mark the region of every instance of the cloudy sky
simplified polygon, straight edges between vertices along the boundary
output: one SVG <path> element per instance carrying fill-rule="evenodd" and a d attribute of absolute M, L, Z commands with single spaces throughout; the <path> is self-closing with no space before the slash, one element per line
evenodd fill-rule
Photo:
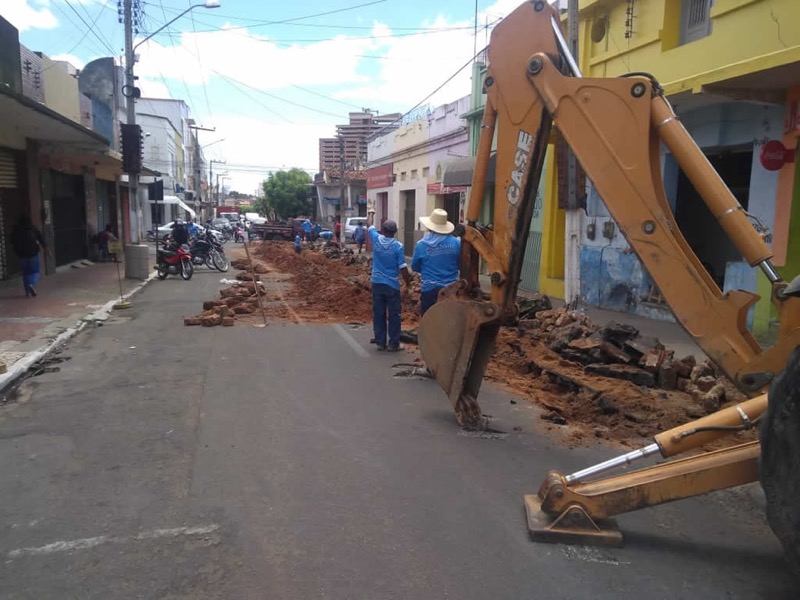
<path fill-rule="evenodd" d="M 408 111 L 461 69 L 486 43 L 491 25 L 521 4 L 523 0 L 478 0 L 478 36 L 474 36 L 475 0 L 320 0 L 221 0 L 219 9 L 196 8 L 140 46 L 136 70 L 144 96 L 184 99 L 197 123 L 216 130 L 200 134 L 207 158 L 226 161 L 230 188 L 251 194 L 269 171 L 296 166 L 315 173 L 318 163 L 318 138 L 334 136 L 336 123 L 347 123 L 347 112 L 369 107 L 382 113 Z M 124 31 L 118 19 L 117 0 L 1 0 L 0 14 L 20 30 L 20 41 L 25 46 L 59 60 L 67 60 L 79 68 L 99 56 L 124 56 Z M 201 4 L 206 0 L 139 0 L 144 12 L 136 41 L 148 36 L 193 4 Z M 435 106 L 470 94 L 470 69 L 465 68 L 425 103 Z"/>

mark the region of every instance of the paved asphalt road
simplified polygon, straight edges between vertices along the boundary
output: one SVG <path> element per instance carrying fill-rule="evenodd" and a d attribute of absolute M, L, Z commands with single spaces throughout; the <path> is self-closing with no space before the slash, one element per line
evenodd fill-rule
<path fill-rule="evenodd" d="M 528 539 L 521 496 L 535 491 L 549 468 L 575 469 L 616 452 L 606 447 L 568 451 L 539 431 L 535 410 L 486 385 L 481 402 L 507 436 L 489 440 L 459 432 L 442 393 L 433 381 L 394 377 L 393 363 L 404 357 L 370 351 L 368 328 L 275 324 L 263 330 L 245 327 L 205 329 L 182 327 L 180 316 L 197 312 L 201 301 L 214 296 L 220 277 L 200 268 L 192 281 L 155 281 L 134 299 L 135 308 L 115 316 L 109 323 L 80 335 L 62 354 L 61 370 L 32 378 L 19 388 L 16 401 L 0 409 L 0 598 L 90 598 L 441 599 L 795 598 L 799 596 L 751 493 L 738 491 L 646 510 L 619 518 L 628 543 L 622 550 L 535 544 Z"/>

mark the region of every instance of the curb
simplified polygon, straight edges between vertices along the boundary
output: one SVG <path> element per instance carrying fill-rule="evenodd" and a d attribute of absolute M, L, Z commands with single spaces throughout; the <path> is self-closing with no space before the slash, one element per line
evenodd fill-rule
<path fill-rule="evenodd" d="M 60 334 L 50 343 L 30 352 L 11 366 L 6 373 L 0 375 L 0 392 L 2 392 L 28 371 L 36 363 L 53 352 L 71 339 L 93 322 L 106 320 L 120 298 L 109 301 L 100 308 L 82 318 L 77 323 Z M 148 278 L 122 296 L 122 299 L 128 299 L 140 291 L 157 276 L 155 272 L 150 274 Z"/>

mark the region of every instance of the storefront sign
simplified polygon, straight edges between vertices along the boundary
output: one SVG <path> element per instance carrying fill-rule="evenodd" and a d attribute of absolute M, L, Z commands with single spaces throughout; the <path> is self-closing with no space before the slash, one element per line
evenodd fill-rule
<path fill-rule="evenodd" d="M 427 184 L 427 194 L 432 195 L 465 192 L 467 188 L 466 186 L 444 186 L 441 182 L 436 182 Z"/>
<path fill-rule="evenodd" d="M 367 189 L 371 189 L 391 187 L 393 183 L 393 164 L 388 164 L 366 170 L 367 184 Z"/>
<path fill-rule="evenodd" d="M 771 140 L 762 145 L 759 158 L 762 166 L 769 171 L 776 171 L 781 169 L 785 164 L 794 162 L 795 151 L 787 149 L 780 140 Z"/>

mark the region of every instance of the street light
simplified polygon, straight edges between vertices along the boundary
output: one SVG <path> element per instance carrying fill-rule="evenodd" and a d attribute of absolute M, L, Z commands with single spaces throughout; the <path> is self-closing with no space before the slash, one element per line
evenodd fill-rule
<path fill-rule="evenodd" d="M 134 66 L 135 60 L 134 50 L 189 12 L 197 8 L 204 8 L 211 9 L 220 7 L 220 2 L 216 0 L 208 0 L 204 3 L 192 5 L 172 19 L 154 31 L 134 45 L 133 41 L 132 8 L 133 0 L 124 0 L 125 60 L 125 85 L 122 90 L 127 100 L 126 111 L 128 125 L 136 125 L 135 100 L 141 94 L 135 86 Z M 138 197 L 138 173 L 129 173 L 129 201 L 136 207 L 137 233 L 138 240 L 140 244 L 143 237 L 143 208 Z"/>

